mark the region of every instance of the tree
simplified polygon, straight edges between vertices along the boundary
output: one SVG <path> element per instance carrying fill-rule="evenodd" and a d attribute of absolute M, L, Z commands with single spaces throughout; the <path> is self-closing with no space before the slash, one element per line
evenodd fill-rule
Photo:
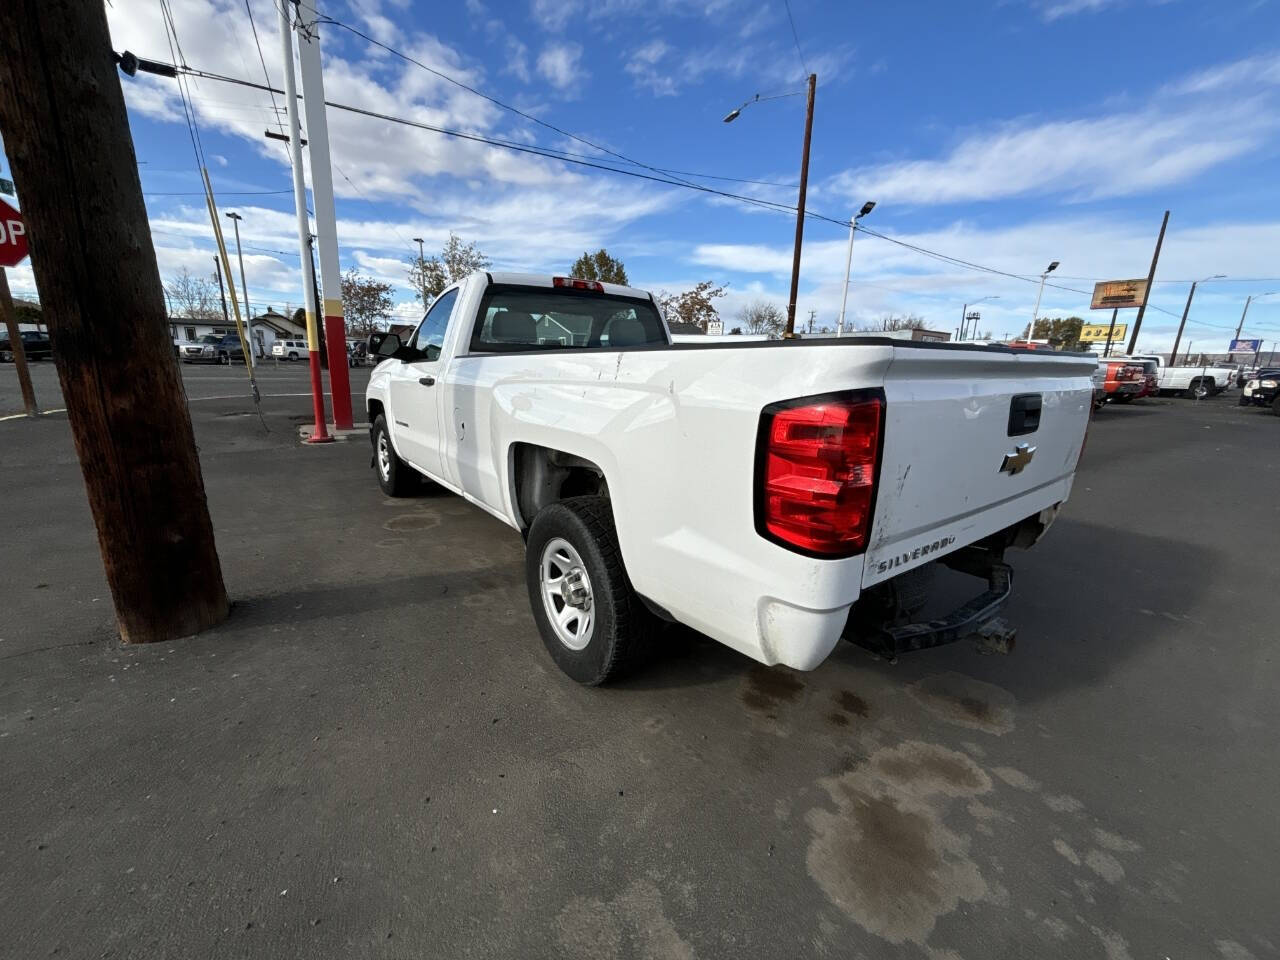
<path fill-rule="evenodd" d="M 1083 322 L 1082 318 L 1074 316 L 1065 318 L 1041 318 L 1035 321 L 1034 327 L 1028 326 L 1026 339 L 1048 340 L 1051 345 L 1064 350 L 1075 350 L 1079 348 L 1079 339 Z"/>
<path fill-rule="evenodd" d="M 479 250 L 474 242 L 464 243 L 451 232 L 448 240 L 444 246 L 439 257 L 432 256 L 420 261 L 417 257 L 409 257 L 409 283 L 414 289 L 419 300 L 426 296 L 425 306 L 435 299 L 444 288 L 476 271 L 489 269 L 492 261 Z"/>
<path fill-rule="evenodd" d="M 743 334 L 743 328 L 740 326 L 735 326 L 729 331 L 729 335 L 735 335 L 735 336 Z"/>
<path fill-rule="evenodd" d="M 869 324 L 858 328 L 867 331 L 884 331 L 917 330 L 926 328 L 924 318 L 914 314 L 902 315 L 887 314 Z"/>
<path fill-rule="evenodd" d="M 657 298 L 658 305 L 668 322 L 688 324 L 698 327 L 705 333 L 709 322 L 713 319 L 717 319 L 719 315 L 713 303 L 714 299 L 725 296 L 725 286 L 715 286 L 711 281 L 701 281 L 692 289 L 675 295 L 662 290 Z"/>
<path fill-rule="evenodd" d="M 221 321 L 222 317 L 220 296 L 214 279 L 209 277 L 193 276 L 184 266 L 180 274 L 165 284 L 164 289 L 171 313 L 176 316 L 194 320 Z"/>
<path fill-rule="evenodd" d="M 353 266 L 342 275 L 342 298 L 347 331 L 351 336 L 365 337 L 380 329 L 392 306 L 392 284 L 379 281 L 360 275 Z"/>
<path fill-rule="evenodd" d="M 764 334 L 775 336 L 780 334 L 785 324 L 785 313 L 775 304 L 765 299 L 756 299 L 745 305 L 739 310 L 737 317 L 741 325 L 748 333 L 753 335 Z"/>
<path fill-rule="evenodd" d="M 627 286 L 629 282 L 623 263 L 610 256 L 605 249 L 602 248 L 593 254 L 585 253 L 570 267 L 570 276 L 577 278 Z"/>

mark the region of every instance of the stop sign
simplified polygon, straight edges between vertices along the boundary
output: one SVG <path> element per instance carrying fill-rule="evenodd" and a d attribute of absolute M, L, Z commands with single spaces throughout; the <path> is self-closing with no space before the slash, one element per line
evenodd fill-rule
<path fill-rule="evenodd" d="M 0 199 L 0 267 L 10 267 L 15 266 L 28 256 L 28 244 L 25 225 L 20 212 L 4 201 Z"/>

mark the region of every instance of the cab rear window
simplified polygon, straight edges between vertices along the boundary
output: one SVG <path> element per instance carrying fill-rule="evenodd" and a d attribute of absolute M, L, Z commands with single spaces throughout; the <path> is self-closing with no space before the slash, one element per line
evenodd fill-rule
<path fill-rule="evenodd" d="M 471 352 L 512 352 L 545 351 L 570 348 L 623 348 L 667 343 L 666 333 L 656 308 L 650 300 L 616 296 L 585 290 L 492 285 L 485 293 L 470 344 Z"/>

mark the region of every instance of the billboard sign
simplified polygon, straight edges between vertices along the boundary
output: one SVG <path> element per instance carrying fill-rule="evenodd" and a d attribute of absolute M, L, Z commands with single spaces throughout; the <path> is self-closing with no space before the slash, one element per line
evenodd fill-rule
<path fill-rule="evenodd" d="M 1108 332 L 1111 331 L 1110 339 L 1114 342 L 1124 341 L 1127 331 L 1127 324 L 1116 324 L 1112 332 L 1110 323 L 1102 324 L 1082 324 L 1079 341 L 1083 343 L 1093 343 L 1100 342 L 1105 343 L 1108 339 Z"/>
<path fill-rule="evenodd" d="M 1091 309 L 1140 308 L 1147 290 L 1147 280 L 1141 279 L 1105 281 L 1095 284 L 1091 305 Z"/>
<path fill-rule="evenodd" d="M 1233 339 L 1228 352 L 1248 352 L 1255 353 L 1260 352 L 1262 341 L 1255 339 Z"/>

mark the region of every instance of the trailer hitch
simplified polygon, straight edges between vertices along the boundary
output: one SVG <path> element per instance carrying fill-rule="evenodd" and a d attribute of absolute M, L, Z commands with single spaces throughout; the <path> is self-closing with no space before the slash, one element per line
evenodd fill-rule
<path fill-rule="evenodd" d="M 955 570 L 987 580 L 988 589 L 943 617 L 921 622 L 868 624 L 857 616 L 859 603 L 851 613 L 846 639 L 892 661 L 900 654 L 942 645 L 971 638 L 982 653 L 1010 653 L 1014 646 L 1017 631 L 998 615 L 1011 594 L 1013 569 L 1003 562 L 1003 551 L 969 546 L 938 561 Z"/>

